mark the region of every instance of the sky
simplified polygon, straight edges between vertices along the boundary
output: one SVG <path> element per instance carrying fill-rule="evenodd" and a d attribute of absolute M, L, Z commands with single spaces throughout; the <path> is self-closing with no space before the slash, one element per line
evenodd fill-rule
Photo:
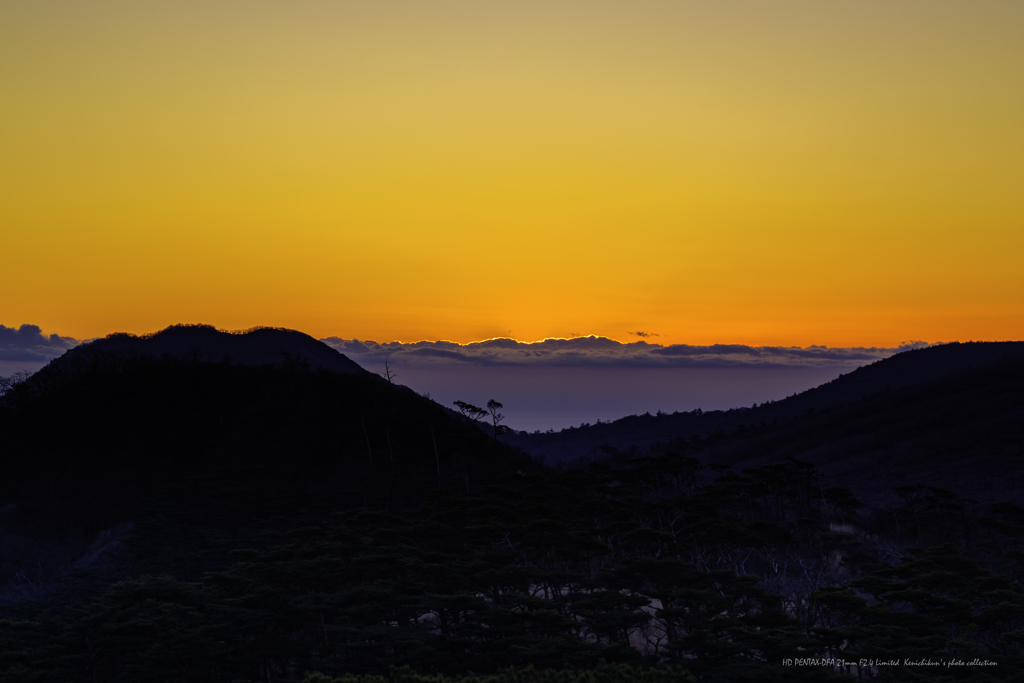
<path fill-rule="evenodd" d="M 908 341 L 1024 339 L 1024 43 L 1024 4 L 1017 1 L 679 1 L 352 2 L 184 0 L 173 2 L 0 2 L 0 243 L 4 257 L 0 323 L 83 340 L 117 331 L 144 333 L 186 321 L 233 329 L 265 324 L 299 329 L 319 338 L 470 342 L 502 336 L 527 341 L 594 334 L 616 340 L 703 345 L 894 347 Z"/>

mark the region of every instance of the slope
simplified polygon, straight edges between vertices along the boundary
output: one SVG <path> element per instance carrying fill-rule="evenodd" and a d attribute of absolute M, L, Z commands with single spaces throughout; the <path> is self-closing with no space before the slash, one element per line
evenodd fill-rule
<path fill-rule="evenodd" d="M 550 463 L 579 461 L 598 457 L 610 448 L 625 450 L 633 446 L 642 451 L 657 443 L 674 439 L 731 431 L 742 425 L 766 423 L 845 404 L 883 391 L 900 389 L 934 378 L 946 376 L 993 363 L 1003 358 L 1024 353 L 1024 342 L 972 342 L 947 344 L 904 352 L 860 368 L 823 385 L 779 401 L 725 411 L 696 411 L 668 414 L 630 416 L 608 423 L 569 428 L 546 434 L 510 433 L 505 441 Z"/>
<path fill-rule="evenodd" d="M 687 450 L 706 462 L 726 464 L 738 471 L 795 458 L 813 464 L 837 486 L 847 487 L 864 502 L 886 508 L 901 498 L 893 489 L 906 486 L 941 488 L 985 504 L 1002 500 L 1024 505 L 1024 357 L 1017 354 L 991 364 L 922 382 L 902 389 L 884 392 L 846 405 L 770 425 L 741 429 L 728 436 L 690 441 L 679 440 L 659 450 Z"/>
<path fill-rule="evenodd" d="M 504 472 L 531 468 L 534 463 L 457 418 L 442 406 L 368 372 L 350 373 L 293 366 L 256 366 L 101 350 L 94 347 L 51 364 L 0 399 L 0 432 L 5 435 L 0 465 L 0 585 L 12 589 L 20 572 L 23 586 L 38 586 L 73 568 L 105 534 L 127 539 L 123 531 L 132 526 L 132 567 L 114 568 L 120 572 L 148 570 L 194 578 L 228 563 L 227 551 L 280 524 L 294 526 L 328 517 L 334 511 L 356 507 L 396 510 L 421 503 L 432 489 L 475 490 Z M 15 601 L 25 590 L 5 596 Z"/>

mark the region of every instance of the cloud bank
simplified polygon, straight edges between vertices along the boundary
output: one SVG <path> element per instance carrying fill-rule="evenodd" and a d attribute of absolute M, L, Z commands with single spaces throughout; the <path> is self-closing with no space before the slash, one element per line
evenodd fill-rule
<path fill-rule="evenodd" d="M 524 342 L 502 338 L 464 344 L 446 341 L 395 342 L 381 343 L 374 341 L 328 337 L 321 340 L 362 365 L 378 365 L 386 361 L 393 365 L 433 365 L 448 364 L 490 366 L 578 367 L 729 368 L 766 368 L 822 367 L 870 363 L 900 352 L 927 346 L 925 342 L 907 343 L 895 348 L 862 347 L 846 348 L 830 348 L 825 346 L 795 347 L 752 346 L 731 344 L 716 344 L 707 346 L 654 344 L 644 341 L 625 343 L 602 337 L 590 336 L 570 339 L 547 339 L 537 342 Z"/>
<path fill-rule="evenodd" d="M 0 361 L 13 362 L 33 362 L 44 363 L 63 354 L 67 350 L 79 345 L 79 341 L 71 337 L 62 336 L 55 334 L 43 335 L 39 326 L 28 324 L 24 324 L 17 328 L 0 325 Z"/>

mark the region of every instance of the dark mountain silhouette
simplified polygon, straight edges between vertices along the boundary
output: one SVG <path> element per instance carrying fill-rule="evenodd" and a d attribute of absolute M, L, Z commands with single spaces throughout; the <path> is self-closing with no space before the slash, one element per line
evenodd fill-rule
<path fill-rule="evenodd" d="M 757 425 L 842 405 L 882 392 L 908 387 L 928 380 L 991 364 L 1004 358 L 1024 353 L 1024 342 L 971 342 L 946 344 L 904 352 L 857 369 L 823 385 L 779 401 L 724 411 L 696 411 L 667 414 L 631 416 L 614 421 L 544 433 L 512 432 L 503 437 L 505 441 L 550 463 L 565 462 L 597 458 L 610 449 L 627 450 L 634 446 L 641 451 L 668 440 L 732 431 L 742 425 Z"/>
<path fill-rule="evenodd" d="M 138 336 L 125 333 L 117 333 L 82 345 L 66 353 L 64 357 L 66 362 L 84 354 L 103 352 L 133 352 L 159 357 L 167 355 L 194 360 L 226 362 L 247 365 L 261 365 L 305 363 L 314 369 L 325 368 L 339 372 L 362 373 L 367 372 L 353 361 L 334 349 L 301 332 L 281 328 L 259 327 L 237 332 L 219 330 L 211 325 L 174 325 L 152 334 Z"/>
<path fill-rule="evenodd" d="M 307 363 L 247 365 L 141 353 L 135 340 L 117 335 L 66 354 L 0 397 L 0 432 L 3 436 L 0 485 L 0 602 L 19 599 L 23 592 L 4 592 L 16 584 L 32 593 L 58 571 L 73 569 L 102 533 L 132 525 L 150 548 L 136 555 L 137 569 L 168 570 L 194 578 L 227 562 L 227 551 L 278 525 L 320 521 L 332 511 L 360 507 L 395 510 L 421 503 L 432 489 L 476 490 L 504 472 L 534 468 L 534 463 L 428 399 L 366 371 L 335 372 L 325 363 L 312 370 Z M 272 359 L 281 339 L 310 356 L 323 344 L 297 333 L 267 329 L 235 336 L 207 328 L 174 327 L 141 342 L 142 349 L 175 349 L 198 340 L 210 340 L 253 360 Z M 333 367 L 349 368 L 348 359 L 327 348 Z"/>
<path fill-rule="evenodd" d="M 1024 356 L 1016 353 L 967 368 L 950 348 L 859 384 L 838 382 L 804 409 L 796 400 L 777 418 L 699 437 L 675 438 L 646 451 L 605 447 L 600 461 L 562 468 L 544 467 L 446 408 L 368 372 L 336 372 L 285 350 L 282 362 L 242 364 L 209 355 L 99 346 L 63 357 L 24 382 L 4 383 L 0 412 L 0 678 L 6 682 L 147 680 L 346 683 L 584 682 L 645 683 L 764 681 L 924 680 L 913 666 L 886 669 L 855 664 L 864 660 L 989 660 L 995 667 L 964 667 L 942 680 L 1015 680 L 1024 664 L 1024 508 L 998 499 L 1019 487 L 1024 418 Z M 941 369 L 920 382 L 921 366 Z"/>
<path fill-rule="evenodd" d="M 815 465 L 833 484 L 849 488 L 863 502 L 885 508 L 896 498 L 893 489 L 904 486 L 926 486 L 947 489 L 962 497 L 986 503 L 1004 500 L 1024 506 L 1024 355 L 1017 354 L 976 368 L 956 372 L 892 391 L 886 391 L 834 408 L 829 408 L 795 418 L 741 428 L 729 434 L 688 440 L 681 438 L 655 448 L 660 452 L 684 452 L 705 462 L 730 465 L 736 471 L 795 459 Z"/>

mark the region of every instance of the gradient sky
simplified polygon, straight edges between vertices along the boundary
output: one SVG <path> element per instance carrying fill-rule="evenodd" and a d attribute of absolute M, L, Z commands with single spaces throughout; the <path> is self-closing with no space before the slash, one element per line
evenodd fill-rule
<path fill-rule="evenodd" d="M 150 332 L 175 322 L 204 322 L 227 328 L 277 324 L 311 333 L 382 340 L 520 338 L 598 334 L 626 340 L 633 331 L 657 332 L 659 343 L 895 345 L 904 340 L 1024 339 L 1024 3 L 1014 1 L 604 2 L 222 2 L 12 1 L 0 4 L 0 242 L 4 255 L 0 322 L 85 338 L 117 331 Z"/>

